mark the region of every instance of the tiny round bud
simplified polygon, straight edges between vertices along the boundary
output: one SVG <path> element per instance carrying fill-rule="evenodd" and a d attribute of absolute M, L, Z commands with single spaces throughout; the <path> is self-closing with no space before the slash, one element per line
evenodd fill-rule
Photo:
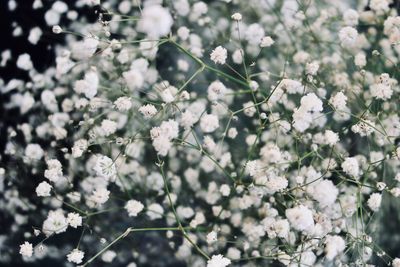
<path fill-rule="evenodd" d="M 372 53 L 373 56 L 379 56 L 380 54 L 380 52 L 376 50 L 373 50 Z"/>
<path fill-rule="evenodd" d="M 52 27 L 52 29 L 53 33 L 58 34 L 62 33 L 63 30 L 62 29 L 59 25 L 56 25 Z"/>
<path fill-rule="evenodd" d="M 231 17 L 233 20 L 240 21 L 242 20 L 242 15 L 239 13 L 234 13 Z"/>

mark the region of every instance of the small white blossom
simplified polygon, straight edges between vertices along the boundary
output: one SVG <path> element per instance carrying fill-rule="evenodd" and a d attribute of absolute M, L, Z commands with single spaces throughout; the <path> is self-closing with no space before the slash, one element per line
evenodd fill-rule
<path fill-rule="evenodd" d="M 268 47 L 272 46 L 275 42 L 270 36 L 266 36 L 261 39 L 260 47 L 265 48 L 263 47 Z"/>
<path fill-rule="evenodd" d="M 357 178 L 360 174 L 359 164 L 356 158 L 354 157 L 347 157 L 343 162 L 341 165 L 342 168 L 345 173 L 349 175 Z"/>
<path fill-rule="evenodd" d="M 45 197 L 50 196 L 50 194 L 52 187 L 51 185 L 44 181 L 45 182 L 42 182 L 37 186 L 36 191 L 37 196 L 41 197 Z"/>
<path fill-rule="evenodd" d="M 219 122 L 218 117 L 212 114 L 207 114 L 203 115 L 200 121 L 200 126 L 203 132 L 206 133 L 210 133 L 215 131 L 219 126 Z"/>
<path fill-rule="evenodd" d="M 241 21 L 242 19 L 242 15 L 239 13 L 235 13 L 230 17 L 234 20 L 237 21 Z"/>
<path fill-rule="evenodd" d="M 211 245 L 212 244 L 216 243 L 218 241 L 217 232 L 213 231 L 212 231 L 208 233 L 206 237 L 207 244 Z"/>
<path fill-rule="evenodd" d="M 393 259 L 392 264 L 391 262 L 392 266 L 393 267 L 400 267 L 400 258 L 397 258 Z"/>
<path fill-rule="evenodd" d="M 113 180 L 115 179 L 115 177 L 116 173 L 117 173 L 115 164 L 113 160 L 106 156 L 102 155 L 98 157 L 95 165 L 93 169 L 95 169 L 94 170 L 98 176 Z"/>
<path fill-rule="evenodd" d="M 76 228 L 80 226 L 82 226 L 82 217 L 77 213 L 68 213 L 67 217 L 67 221 L 68 223 L 71 227 Z"/>
<path fill-rule="evenodd" d="M 306 207 L 302 205 L 300 205 L 293 208 L 287 209 L 285 212 L 286 216 L 290 223 L 293 228 L 299 231 L 312 232 L 312 231 L 314 227 L 314 223 L 312 211 Z"/>
<path fill-rule="evenodd" d="M 157 114 L 157 110 L 154 105 L 150 104 L 145 104 L 147 105 L 144 105 L 139 108 L 139 112 L 145 117 L 143 118 L 149 119 L 153 117 L 153 116 Z"/>
<path fill-rule="evenodd" d="M 128 97 L 119 97 L 118 99 L 114 101 L 114 104 L 117 109 L 117 110 L 122 111 L 126 111 L 130 110 L 132 106 L 132 102 L 130 98 Z"/>
<path fill-rule="evenodd" d="M 85 139 L 78 139 L 74 144 L 72 148 L 72 156 L 75 158 L 81 157 L 84 151 L 85 152 L 87 150 L 88 146 L 88 141 Z"/>
<path fill-rule="evenodd" d="M 58 34 L 62 33 L 63 30 L 62 29 L 59 25 L 54 25 L 52 28 L 53 33 Z"/>
<path fill-rule="evenodd" d="M 73 249 L 67 256 L 67 260 L 70 262 L 78 264 L 82 263 L 82 261 L 84 257 L 84 252 L 77 249 Z"/>
<path fill-rule="evenodd" d="M 375 212 L 378 211 L 381 205 L 382 197 L 382 195 L 378 193 L 374 193 L 372 194 L 371 194 L 367 202 L 368 206 L 371 210 Z"/>
<path fill-rule="evenodd" d="M 90 200 L 94 202 L 95 204 L 100 206 L 101 205 L 108 201 L 110 193 L 106 188 L 96 188 L 93 193 L 90 197 Z"/>
<path fill-rule="evenodd" d="M 224 184 L 222 186 L 221 184 L 220 190 L 220 194 L 221 192 L 222 196 L 225 196 L 226 197 L 230 195 L 231 190 L 229 186 L 230 185 Z"/>
<path fill-rule="evenodd" d="M 326 244 L 325 247 L 326 257 L 328 260 L 332 260 L 338 255 L 342 252 L 343 252 L 346 246 L 343 238 L 339 236 L 330 236 L 330 235 L 326 238 L 325 243 Z"/>
<path fill-rule="evenodd" d="M 168 34 L 173 24 L 173 19 L 171 15 L 168 10 L 169 9 L 164 8 L 159 5 L 147 5 L 142 11 L 140 20 L 138 21 L 137 28 L 139 32 L 143 32 L 147 34 L 151 38 L 158 38 Z"/>
<path fill-rule="evenodd" d="M 125 206 L 125 208 L 127 211 L 129 215 L 129 217 L 135 217 L 143 210 L 144 206 L 140 201 L 133 200 L 129 200 Z"/>
<path fill-rule="evenodd" d="M 101 123 L 101 128 L 104 132 L 104 135 L 107 136 L 108 136 L 115 133 L 117 129 L 117 123 L 114 121 L 108 119 L 104 119 Z"/>
<path fill-rule="evenodd" d="M 19 55 L 19 56 L 16 63 L 17 67 L 23 70 L 27 71 L 32 69 L 33 67 L 33 63 L 32 63 L 30 55 L 26 53 Z"/>
<path fill-rule="evenodd" d="M 346 48 L 350 48 L 354 47 L 357 41 L 358 35 L 358 33 L 356 29 L 352 27 L 348 26 L 346 26 L 339 31 L 339 38 L 342 46 Z"/>
<path fill-rule="evenodd" d="M 219 254 L 220 255 L 213 255 L 207 262 L 207 267 L 225 267 L 231 264 L 231 260 L 227 258 L 226 259 L 223 255 Z"/>
<path fill-rule="evenodd" d="M 319 69 L 319 63 L 316 61 L 312 61 L 314 62 L 307 63 L 306 66 L 306 74 L 313 76 L 317 74 L 317 72 Z"/>
<path fill-rule="evenodd" d="M 32 244 L 26 241 L 25 242 L 25 243 L 21 245 L 20 246 L 20 250 L 19 252 L 22 256 L 27 257 L 32 257 L 33 253 L 33 248 Z"/>
<path fill-rule="evenodd" d="M 224 64 L 226 63 L 227 55 L 227 50 L 221 46 L 219 46 L 215 48 L 210 55 L 210 59 L 216 64 Z"/>

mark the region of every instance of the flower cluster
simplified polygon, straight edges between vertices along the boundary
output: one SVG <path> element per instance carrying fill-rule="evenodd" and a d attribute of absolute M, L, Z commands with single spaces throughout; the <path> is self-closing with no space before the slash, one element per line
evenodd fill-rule
<path fill-rule="evenodd" d="M 35 69 L 29 54 L 21 54 L 15 60 L 16 66 L 29 74 L 29 81 L 14 79 L 1 83 L 0 92 L 9 96 L 4 108 L 15 111 L 28 120 L 9 129 L 3 155 L 25 167 L 21 170 L 10 164 L 0 169 L 0 189 L 7 200 L 0 207 L 13 214 L 12 230 L 25 229 L 19 252 L 25 262 L 60 256 L 68 262 L 85 266 L 98 261 L 124 266 L 200 266 L 215 267 L 238 266 L 366 266 L 370 264 L 400 266 L 395 249 L 398 242 L 388 230 L 384 214 L 398 207 L 400 192 L 400 89 L 399 85 L 400 19 L 390 0 L 359 1 L 357 5 L 350 1 L 204 1 L 119 1 L 77 1 L 76 7 L 87 6 L 98 14 L 98 21 L 92 24 L 78 17 L 68 28 L 59 24 L 61 16 L 74 16 L 63 1 L 57 1 L 44 17 L 53 34 L 65 35 L 65 44 L 57 47 L 53 66 L 42 72 Z M 40 39 L 42 30 L 35 28 L 30 31 L 29 39 L 33 44 Z M 29 198 L 19 194 L 32 182 L 30 175 L 36 179 Z"/>

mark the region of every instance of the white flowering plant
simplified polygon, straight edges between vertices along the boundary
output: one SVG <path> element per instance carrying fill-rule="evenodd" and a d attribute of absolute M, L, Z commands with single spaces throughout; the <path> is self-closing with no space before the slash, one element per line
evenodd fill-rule
<path fill-rule="evenodd" d="M 57 46 L 55 64 L 42 73 L 34 69 L 29 54 L 22 54 L 16 60 L 17 67 L 30 73 L 28 82 L 15 79 L 3 83 L 1 92 L 10 96 L 5 109 L 18 108 L 18 113 L 28 118 L 27 122 L 8 128 L 8 137 L 3 155 L 24 166 L 23 172 L 12 164 L 1 169 L 2 192 L 9 201 L 2 209 L 17 213 L 12 229 L 24 229 L 24 239 L 19 248 L 24 261 L 31 262 L 57 256 L 80 266 L 97 266 L 101 262 L 118 266 L 201 266 L 214 267 L 239 266 L 400 266 L 398 243 L 399 232 L 389 233 L 385 216 L 399 210 L 400 183 L 400 89 L 399 85 L 400 21 L 396 1 L 384 0 L 360 1 L 270 0 L 172 1 L 77 1 L 76 7 L 89 6 L 98 16 L 98 21 L 92 24 L 79 17 L 66 28 L 57 21 L 54 15 L 68 12 L 60 0 L 46 14 L 46 21 L 54 34 L 65 35 L 65 44 Z M 40 178 L 32 190 L 34 198 L 19 197 L 19 189 L 29 184 L 29 175 Z"/>

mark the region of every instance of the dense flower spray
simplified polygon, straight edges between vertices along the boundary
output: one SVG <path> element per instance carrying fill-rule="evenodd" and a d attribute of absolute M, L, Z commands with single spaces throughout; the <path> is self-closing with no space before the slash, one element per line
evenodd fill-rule
<path fill-rule="evenodd" d="M 5 110 L 14 110 L 23 120 L 17 126 L 8 128 L 3 155 L 24 168 L 19 169 L 12 164 L 0 167 L 0 190 L 7 201 L 2 200 L 0 208 L 12 221 L 10 236 L 0 234 L 0 248 L 15 236 L 22 241 L 11 250 L 22 255 L 21 260 L 29 262 L 51 257 L 82 266 L 108 264 L 123 266 L 201 266 L 214 267 L 237 266 L 365 266 L 369 264 L 400 266 L 400 259 L 385 252 L 383 214 L 397 207 L 400 190 L 400 147 L 399 64 L 400 18 L 390 0 L 362 1 L 356 5 L 349 1 L 199 1 L 109 0 L 104 1 L 77 1 L 73 4 L 56 1 L 46 13 L 45 19 L 49 29 L 32 28 L 26 35 L 30 43 L 35 44 L 47 33 L 65 37 L 65 44 L 57 47 L 53 66 L 42 72 L 35 69 L 31 55 L 24 53 L 13 57 L 14 65 L 29 76 L 29 82 L 17 78 L 0 82 L 0 92 L 6 96 Z M 93 10 L 99 19 L 92 25 L 73 10 L 83 7 Z M 1 61 L 7 61 L 12 57 L 10 51 L 1 53 Z M 68 26 L 60 25 L 63 17 L 74 22 Z M 29 188 L 30 198 L 23 194 Z M 35 1 L 35 6 L 40 7 L 41 1 Z"/>

